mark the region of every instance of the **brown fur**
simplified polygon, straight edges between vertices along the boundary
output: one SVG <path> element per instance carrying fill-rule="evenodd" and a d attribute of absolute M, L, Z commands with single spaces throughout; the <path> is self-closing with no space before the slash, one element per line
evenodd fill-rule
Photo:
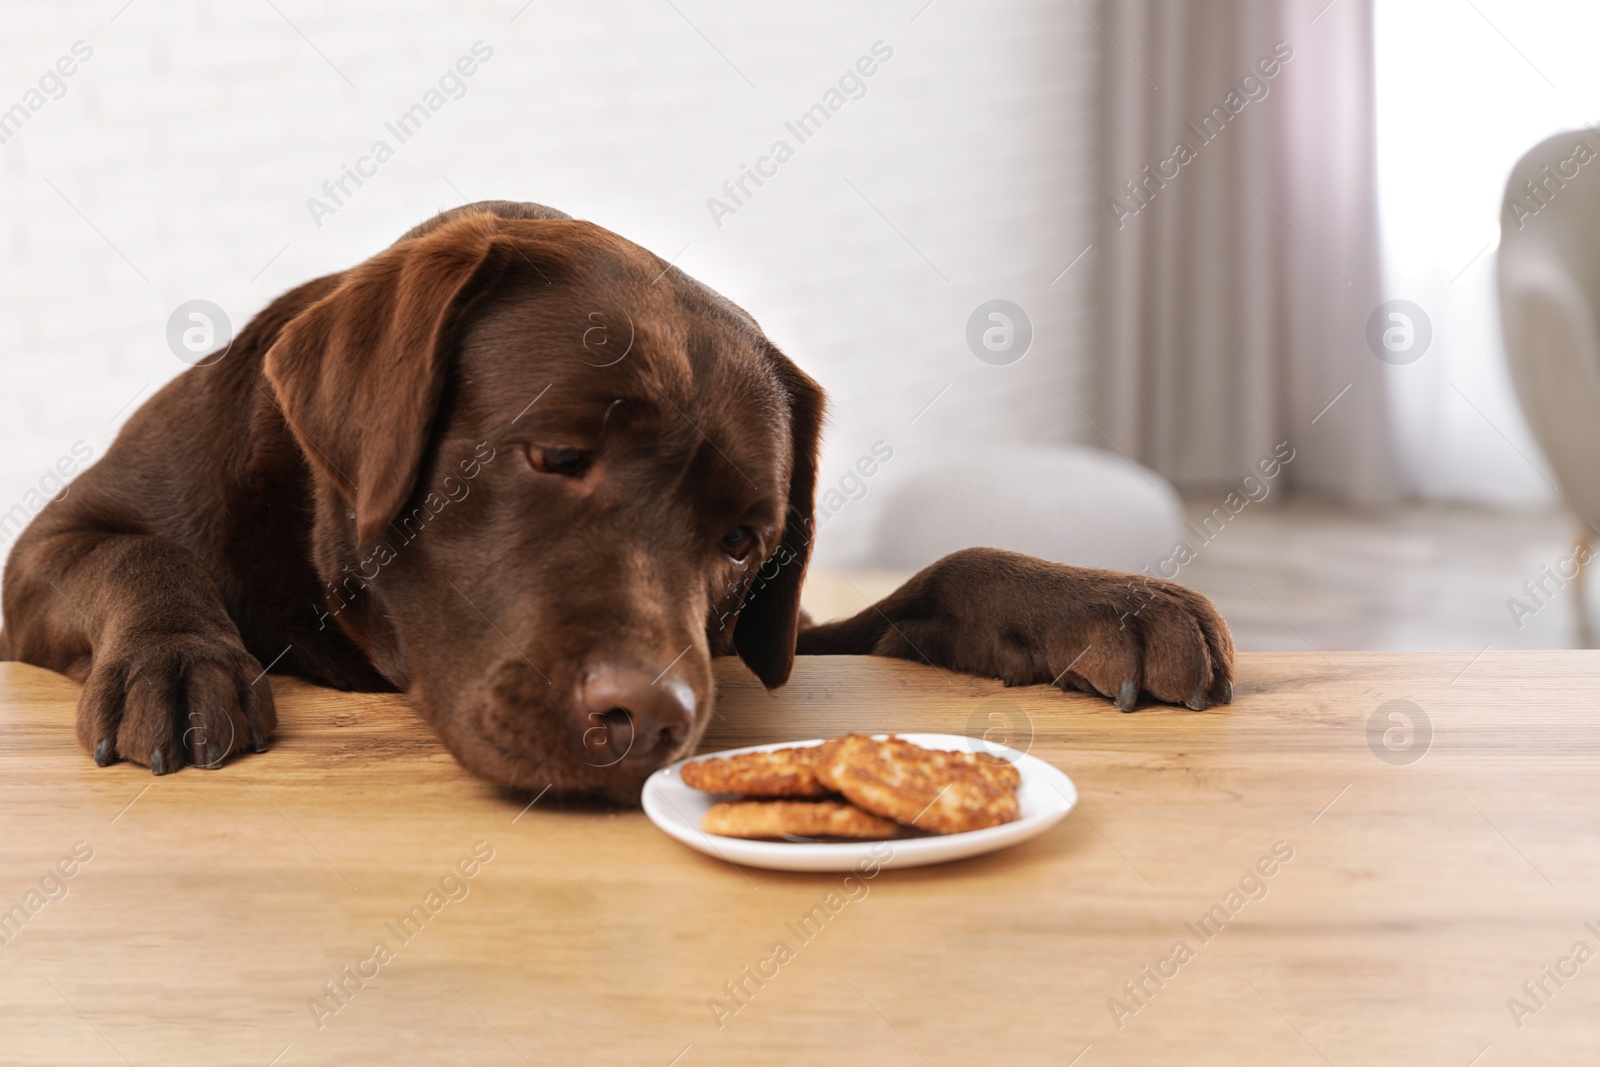
<path fill-rule="evenodd" d="M 1062 566 L 986 548 L 954 554 L 924 570 L 884 602 L 851 619 L 808 629 L 798 601 L 809 555 L 823 394 L 736 306 L 614 233 L 536 205 L 489 202 L 443 213 L 360 265 L 291 290 L 254 318 L 220 361 L 184 372 L 135 413 L 105 456 L 31 523 L 6 562 L 0 655 L 60 671 L 83 683 L 77 736 L 101 764 L 128 758 L 162 773 L 264 747 L 276 721 L 262 666 L 342 689 L 404 691 L 462 764 L 507 785 L 634 801 L 649 770 L 694 749 L 712 709 L 711 656 L 737 653 L 769 688 L 784 683 L 798 652 L 895 655 L 1016 682 L 1074 684 L 1133 705 L 1140 691 L 1199 708 L 1231 694 L 1232 648 L 1225 625 L 1205 599 L 1171 583 Z M 683 696 L 690 722 L 646 752 L 607 764 L 590 758 L 578 705 L 586 678 L 608 663 L 627 663 Z M 578 477 L 549 472 L 536 458 L 552 447 L 592 449 L 593 464 Z M 723 551 L 721 536 L 746 525 L 755 541 L 743 563 Z"/>

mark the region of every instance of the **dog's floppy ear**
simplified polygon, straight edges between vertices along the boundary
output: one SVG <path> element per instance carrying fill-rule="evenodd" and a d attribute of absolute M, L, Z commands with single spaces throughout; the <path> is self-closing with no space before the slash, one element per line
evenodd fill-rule
<path fill-rule="evenodd" d="M 760 566 L 735 623 L 733 643 L 741 658 L 769 690 L 785 683 L 792 672 L 799 626 L 801 589 L 811 553 L 814 525 L 817 459 L 824 409 L 824 394 L 819 385 L 774 348 L 769 350 L 789 400 L 793 463 L 787 495 L 786 524 L 777 550 Z"/>
<path fill-rule="evenodd" d="M 430 437 L 448 371 L 447 364 L 464 311 L 500 275 L 513 248 L 497 238 L 498 224 L 492 215 L 478 214 L 454 220 L 419 237 L 401 241 L 344 274 L 337 288 L 289 321 L 264 358 L 264 370 L 287 421 L 310 463 L 318 467 L 355 509 L 358 544 L 374 541 L 411 495 Z"/>

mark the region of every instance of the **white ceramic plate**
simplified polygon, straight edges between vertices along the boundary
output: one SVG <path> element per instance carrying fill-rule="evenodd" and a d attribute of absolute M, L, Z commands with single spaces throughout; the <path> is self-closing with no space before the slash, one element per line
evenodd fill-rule
<path fill-rule="evenodd" d="M 734 864 L 793 871 L 847 871 L 873 864 L 883 867 L 911 867 L 955 860 L 1002 849 L 1038 835 L 1065 817 L 1077 803 L 1077 790 L 1068 776 L 1044 761 L 1009 748 L 958 735 L 903 733 L 894 735 L 929 749 L 986 752 L 1012 762 L 1022 779 L 1018 794 L 1021 818 L 1005 825 L 957 834 L 885 841 L 831 842 L 821 843 L 747 840 L 707 834 L 699 829 L 701 818 L 713 804 L 731 797 L 703 792 L 684 785 L 679 773 L 686 759 L 656 772 L 645 783 L 641 803 L 646 814 L 658 827 L 687 846 Z M 777 743 L 708 754 L 720 756 L 822 744 L 822 738 L 810 741 Z"/>

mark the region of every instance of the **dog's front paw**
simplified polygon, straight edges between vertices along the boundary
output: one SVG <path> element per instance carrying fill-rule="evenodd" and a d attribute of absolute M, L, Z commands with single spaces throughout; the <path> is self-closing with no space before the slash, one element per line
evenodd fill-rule
<path fill-rule="evenodd" d="M 880 651 L 1005 680 L 1007 685 L 1052 684 L 1104 695 L 1125 711 L 1134 709 L 1142 693 L 1196 710 L 1231 701 L 1234 649 L 1227 625 L 1207 598 L 1182 586 L 1148 576 L 1065 566 L 1001 550 L 973 549 L 944 558 L 912 581 L 926 583 L 916 596 L 923 609 L 889 630 Z"/>
<path fill-rule="evenodd" d="M 78 705 L 77 736 L 101 767 L 122 759 L 148 766 L 155 775 L 171 773 L 187 763 L 209 769 L 219 767 L 231 753 L 246 748 L 263 752 L 277 719 L 272 694 L 259 662 L 231 634 L 186 633 L 128 637 L 97 653 Z"/>

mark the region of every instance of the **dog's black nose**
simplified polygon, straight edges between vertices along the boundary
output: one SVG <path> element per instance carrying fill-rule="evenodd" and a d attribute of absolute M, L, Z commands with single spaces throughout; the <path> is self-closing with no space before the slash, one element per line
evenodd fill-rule
<path fill-rule="evenodd" d="M 588 762 L 603 767 L 626 759 L 632 762 L 662 762 L 688 738 L 695 709 L 695 697 L 690 685 L 665 671 L 654 673 L 628 664 L 605 662 L 592 665 L 584 674 L 576 699 L 581 746 Z"/>

